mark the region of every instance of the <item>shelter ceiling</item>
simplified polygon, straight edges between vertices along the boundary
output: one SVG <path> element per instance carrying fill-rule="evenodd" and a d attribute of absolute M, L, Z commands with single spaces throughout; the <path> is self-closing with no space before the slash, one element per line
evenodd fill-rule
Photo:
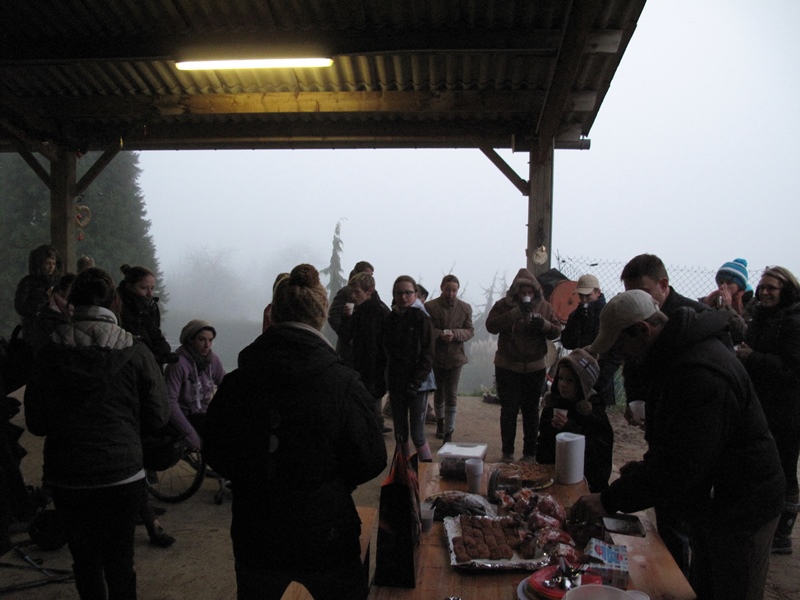
<path fill-rule="evenodd" d="M 530 149 L 533 139 L 556 140 L 556 147 L 579 147 L 585 143 L 646 0 L 5 0 L 0 9 L 0 151 L 26 148 L 45 152 L 51 144 L 78 151 L 103 150 L 121 143 L 131 150 L 245 148 L 335 148 L 480 147 Z M 291 52 L 312 47 L 334 59 L 333 68 L 186 72 L 175 69 L 178 58 Z"/>

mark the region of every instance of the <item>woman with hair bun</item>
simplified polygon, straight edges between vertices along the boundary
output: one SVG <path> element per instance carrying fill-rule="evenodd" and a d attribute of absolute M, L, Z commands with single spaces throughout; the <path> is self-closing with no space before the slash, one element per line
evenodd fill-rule
<path fill-rule="evenodd" d="M 118 287 L 118 291 L 121 302 L 120 319 L 121 324 L 126 330 L 139 337 L 152 352 L 159 365 L 175 362 L 178 358 L 171 350 L 170 346 L 161 330 L 161 318 L 158 304 L 159 298 L 154 295 L 156 281 L 153 272 L 144 267 L 125 264 L 119 267 L 124 276 Z"/>
<path fill-rule="evenodd" d="M 239 368 L 225 377 L 207 411 L 203 444 L 205 458 L 213 469 L 230 482 L 233 492 L 231 535 L 234 550 L 238 600 L 279 600 L 292 580 L 303 584 L 316 600 L 364 599 L 368 594 L 367 578 L 360 560 L 360 521 L 351 494 L 355 487 L 378 476 L 385 468 L 387 459 L 384 441 L 374 413 L 374 401 L 355 371 L 345 366 L 321 332 L 327 316 L 328 296 L 313 265 L 300 264 L 276 285 L 272 303 L 270 327 L 239 354 Z"/>
<path fill-rule="evenodd" d="M 800 285 L 794 275 L 786 268 L 775 266 L 764 270 L 755 293 L 756 304 L 752 307 L 752 319 L 748 326 L 744 342 L 737 349 L 737 355 L 742 361 L 753 383 L 778 449 L 786 482 L 785 508 L 779 520 L 772 544 L 772 554 L 790 554 L 792 550 L 791 534 L 800 508 L 800 489 L 797 473 L 800 450 Z"/>
<path fill-rule="evenodd" d="M 140 434 L 154 431 L 168 423 L 169 409 L 163 377 L 150 351 L 119 325 L 112 309 L 117 297 L 112 278 L 102 269 L 90 268 L 77 276 L 69 294 L 69 301 L 74 307 L 72 321 L 58 325 L 49 344 L 44 346 L 34 361 L 32 376 L 27 386 L 24 399 L 26 424 L 32 435 L 45 436 L 43 479 L 51 488 L 56 509 L 61 514 L 72 558 L 76 587 L 81 598 L 136 598 L 136 574 L 134 570 L 134 529 L 145 487 Z"/>

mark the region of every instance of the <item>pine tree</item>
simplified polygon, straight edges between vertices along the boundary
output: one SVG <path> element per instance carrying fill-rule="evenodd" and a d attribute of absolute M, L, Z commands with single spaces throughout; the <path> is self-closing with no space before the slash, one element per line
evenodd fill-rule
<path fill-rule="evenodd" d="M 83 218 L 84 227 L 78 230 L 84 237 L 77 245 L 77 254 L 92 256 L 97 266 L 106 269 L 116 282 L 122 277 L 119 268 L 122 264 L 141 265 L 151 269 L 156 275 L 158 285 L 162 280 L 154 243 L 149 231 L 151 223 L 147 220 L 143 194 L 138 184 L 140 172 L 137 153 L 120 152 L 80 198 L 76 198 L 76 206 L 87 205 L 91 212 L 91 219 Z M 4 152 L 0 157 L 0 181 L 4 194 L 0 202 L 0 235 L 4 241 L 4 260 L 0 268 L 0 335 L 8 336 L 19 320 L 13 306 L 14 293 L 18 282 L 27 273 L 28 253 L 36 246 L 50 242 L 50 195 L 46 187 L 19 155 Z M 77 179 L 98 159 L 99 153 L 90 153 L 78 161 Z M 75 264 L 64 264 L 64 271 L 75 272 Z"/>
<path fill-rule="evenodd" d="M 338 220 L 336 225 L 332 245 L 332 251 L 329 266 L 321 270 L 320 273 L 329 277 L 327 287 L 329 294 L 329 301 L 332 300 L 336 293 L 348 283 L 344 277 L 341 262 L 341 256 L 343 248 L 343 243 L 340 236 L 341 228 L 341 220 Z"/>

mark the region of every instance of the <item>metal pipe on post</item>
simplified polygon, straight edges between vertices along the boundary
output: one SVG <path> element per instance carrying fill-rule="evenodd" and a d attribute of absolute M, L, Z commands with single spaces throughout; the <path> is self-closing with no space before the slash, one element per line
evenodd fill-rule
<path fill-rule="evenodd" d="M 551 266 L 552 236 L 553 171 L 554 145 L 552 139 L 545 141 L 535 137 L 531 148 L 529 166 L 528 222 L 527 267 L 534 275 L 538 275 L 548 270 Z"/>

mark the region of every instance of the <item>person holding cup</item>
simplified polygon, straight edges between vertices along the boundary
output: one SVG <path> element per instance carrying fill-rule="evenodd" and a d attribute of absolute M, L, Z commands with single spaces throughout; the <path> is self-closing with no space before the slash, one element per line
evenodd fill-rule
<path fill-rule="evenodd" d="M 607 415 L 603 399 L 593 388 L 600 374 L 600 367 L 592 355 L 582 349 L 578 349 L 559 360 L 551 391 L 545 393 L 540 421 L 536 460 L 542 464 L 555 464 L 556 434 L 563 432 L 577 433 L 585 437 L 584 473 L 591 492 L 600 492 L 607 488 L 612 469 L 612 458 L 614 437 L 613 430 Z"/>
<path fill-rule="evenodd" d="M 544 299 L 542 287 L 530 271 L 524 268 L 518 271 L 506 295 L 493 305 L 486 320 L 486 327 L 490 334 L 498 334 L 498 345 L 494 360 L 497 392 L 501 405 L 500 424 L 503 462 L 513 462 L 517 423 L 517 415 L 522 411 L 523 425 L 523 462 L 535 462 L 539 422 L 539 401 L 543 391 L 546 372 L 547 340 L 557 339 L 561 332 L 561 325 L 551 305 Z"/>

